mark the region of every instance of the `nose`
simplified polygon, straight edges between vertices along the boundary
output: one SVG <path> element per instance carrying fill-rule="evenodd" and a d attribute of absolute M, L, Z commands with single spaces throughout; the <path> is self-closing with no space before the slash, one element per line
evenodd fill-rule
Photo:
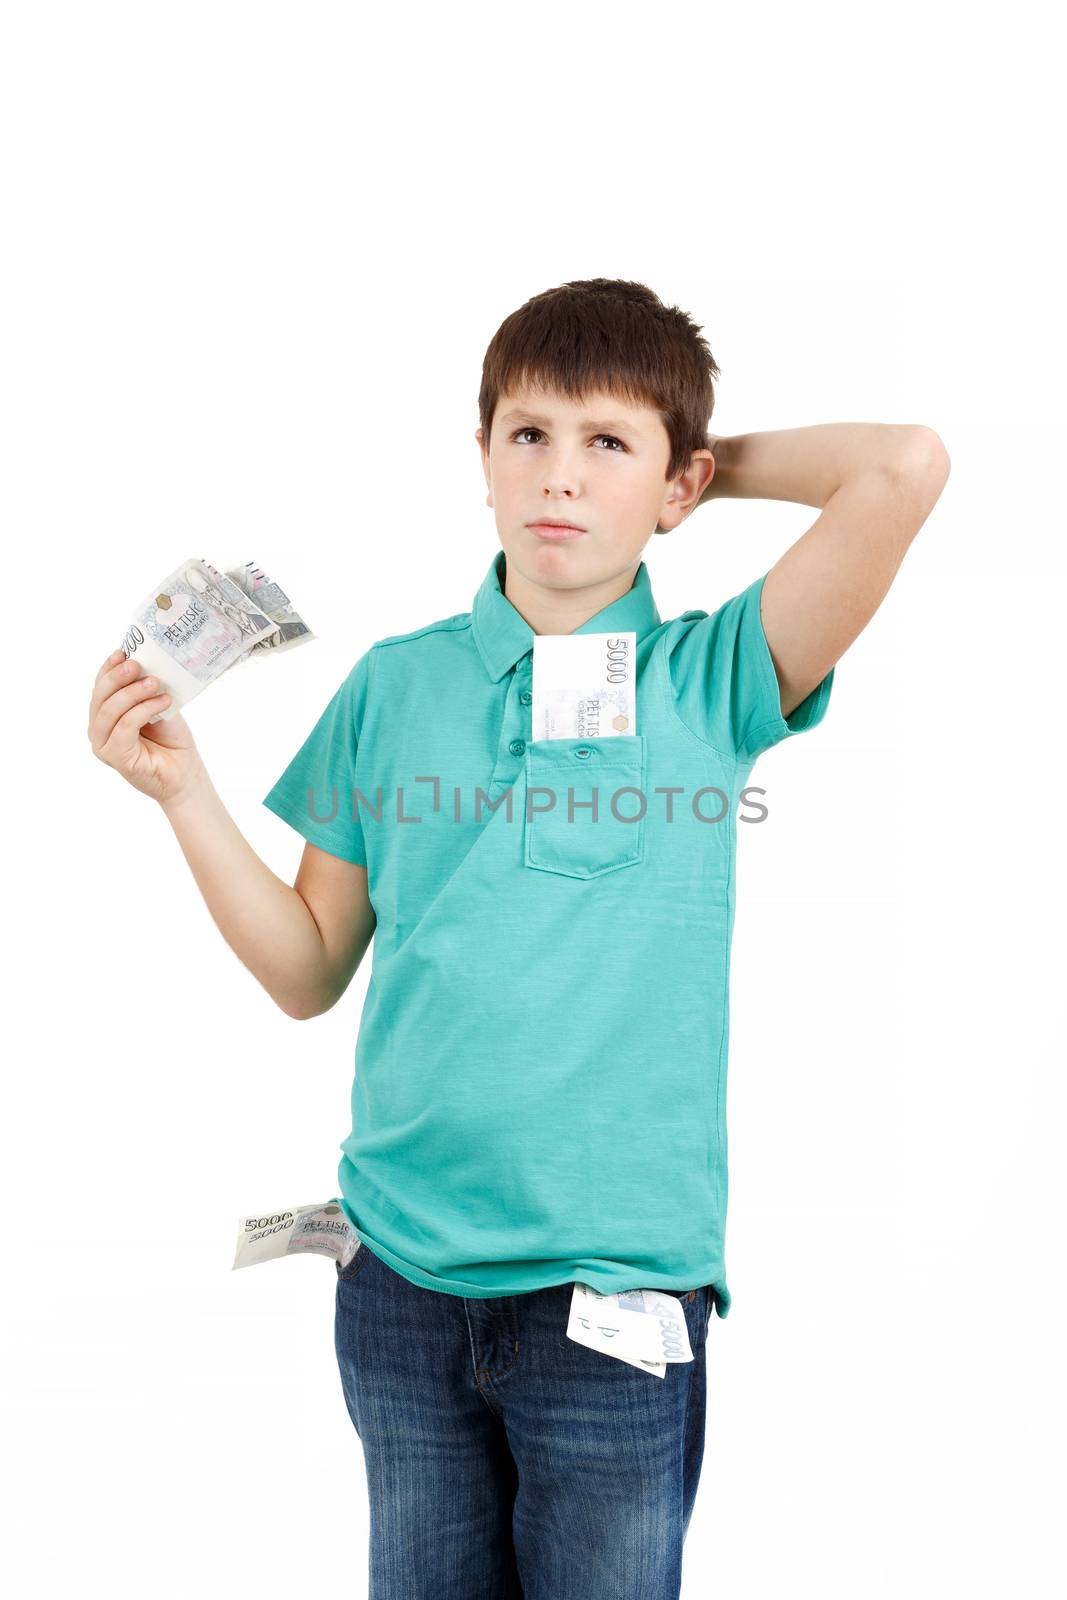
<path fill-rule="evenodd" d="M 580 482 L 580 460 L 581 444 L 560 443 L 551 447 L 542 459 L 544 492 L 549 495 L 573 495 Z"/>
<path fill-rule="evenodd" d="M 544 477 L 544 493 L 549 496 L 562 495 L 571 496 L 575 491 L 578 479 L 576 470 L 566 461 L 561 460 L 549 464 Z"/>

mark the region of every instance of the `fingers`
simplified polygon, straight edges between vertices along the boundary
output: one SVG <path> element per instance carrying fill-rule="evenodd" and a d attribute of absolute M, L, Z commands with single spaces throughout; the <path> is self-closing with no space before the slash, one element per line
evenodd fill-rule
<path fill-rule="evenodd" d="M 158 682 L 154 677 L 139 677 L 139 665 L 132 661 L 124 661 L 109 668 L 106 662 L 99 673 L 90 708 L 88 735 L 97 754 L 120 729 L 123 743 L 153 715 L 169 703 L 170 696 L 160 693 Z"/>
<path fill-rule="evenodd" d="M 131 681 L 134 676 L 134 663 L 123 660 L 124 652 L 119 649 L 109 655 L 98 670 L 94 683 L 89 710 L 90 734 L 91 738 L 91 726 L 102 702 L 112 690 L 125 682 Z"/>
<path fill-rule="evenodd" d="M 135 700 L 131 707 L 118 718 L 113 732 L 118 731 L 124 738 L 128 735 L 135 736 L 150 718 L 166 707 L 170 700 L 169 694 L 159 692 L 157 686 L 154 693 L 145 693 L 145 688 L 150 684 L 150 680 L 146 680 L 141 684 L 131 686 L 134 692 L 140 691 L 139 697 Z"/>

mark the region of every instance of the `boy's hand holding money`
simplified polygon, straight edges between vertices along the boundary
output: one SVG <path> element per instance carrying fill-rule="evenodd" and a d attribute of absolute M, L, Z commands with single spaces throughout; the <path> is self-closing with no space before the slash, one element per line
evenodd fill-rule
<path fill-rule="evenodd" d="M 204 769 L 189 727 L 180 713 L 145 727 L 150 718 L 166 708 L 170 697 L 161 693 L 153 677 L 144 675 L 137 660 L 126 660 L 121 649 L 114 650 L 101 667 L 96 677 L 89 708 L 88 735 L 95 755 L 125 778 L 135 789 L 162 803 L 171 803 L 189 789 Z"/>
<path fill-rule="evenodd" d="M 315 637 L 278 584 L 251 561 L 224 573 L 203 558 L 187 558 L 135 608 L 121 647 L 111 653 L 97 674 L 90 706 L 88 735 L 95 754 L 138 789 L 166 806 L 186 794 L 206 774 L 180 708 L 236 664 L 282 651 Z"/>
<path fill-rule="evenodd" d="M 248 843 L 215 790 L 180 708 L 236 664 L 273 655 L 314 637 L 280 588 L 252 563 L 225 574 L 198 557 L 184 561 L 134 611 L 122 645 L 108 656 L 95 676 L 87 729 L 93 753 L 139 791 L 159 802 L 218 929 L 235 954 L 285 1014 L 299 1021 L 328 1011 L 344 991 L 373 936 L 375 918 L 366 892 L 367 871 L 307 844 L 298 877 L 300 889 L 276 875 Z M 326 918 L 322 909 L 330 896 L 331 913 Z M 320 928 L 312 901 L 327 930 Z"/>

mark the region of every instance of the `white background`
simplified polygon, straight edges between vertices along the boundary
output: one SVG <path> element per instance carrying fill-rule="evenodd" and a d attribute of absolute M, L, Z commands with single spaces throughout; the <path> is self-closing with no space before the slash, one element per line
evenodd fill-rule
<path fill-rule="evenodd" d="M 260 802 L 357 656 L 376 639 L 468 608 L 498 543 L 474 440 L 482 354 L 501 320 L 531 295 L 573 277 L 633 277 L 700 322 L 722 371 L 713 429 L 722 434 L 844 420 L 925 423 L 945 441 L 953 473 L 879 612 L 838 666 L 826 722 L 758 763 L 771 818 L 740 830 L 729 1094 L 729 1319 L 710 1324 L 707 1447 L 682 1590 L 689 1597 L 1053 1597 L 1067 1590 L 1067 1461 L 1061 738 L 1064 360 L 1060 63 L 1039 5 L 425 7 L 385 14 L 340 4 L 47 4 L 5 8 L 0 45 L 3 519 L 7 577 L 7 1040 L 2 1174 L 8 1307 L 3 1326 L 4 1588 L 30 1598 L 365 1595 L 367 1490 L 332 1351 L 334 1265 L 314 1256 L 230 1274 L 240 1213 L 332 1197 L 369 958 L 337 1008 L 309 1024 L 285 1018 L 217 934 L 163 814 L 92 755 L 85 732 L 92 679 L 143 592 L 190 553 L 275 573 L 319 636 L 311 646 L 212 687 L 188 713 L 216 786 L 253 847 L 291 882 L 303 842 Z M 717 606 L 767 569 L 817 514 L 795 504 L 717 501 L 646 552 L 661 615 Z"/>

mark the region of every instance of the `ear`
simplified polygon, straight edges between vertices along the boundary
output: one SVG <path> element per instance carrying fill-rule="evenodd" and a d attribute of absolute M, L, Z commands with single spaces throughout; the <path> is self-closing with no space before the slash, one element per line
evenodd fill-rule
<path fill-rule="evenodd" d="M 491 477 L 488 464 L 488 457 L 484 447 L 483 438 L 483 431 L 480 427 L 475 430 L 475 438 L 480 451 L 482 466 L 488 492 L 486 498 L 486 505 L 493 508 Z"/>
<path fill-rule="evenodd" d="M 710 449 L 701 449 L 693 452 L 688 468 L 674 482 L 661 508 L 660 523 L 666 515 L 668 527 L 665 531 L 676 528 L 701 501 L 704 492 L 714 477 L 715 462 Z"/>

